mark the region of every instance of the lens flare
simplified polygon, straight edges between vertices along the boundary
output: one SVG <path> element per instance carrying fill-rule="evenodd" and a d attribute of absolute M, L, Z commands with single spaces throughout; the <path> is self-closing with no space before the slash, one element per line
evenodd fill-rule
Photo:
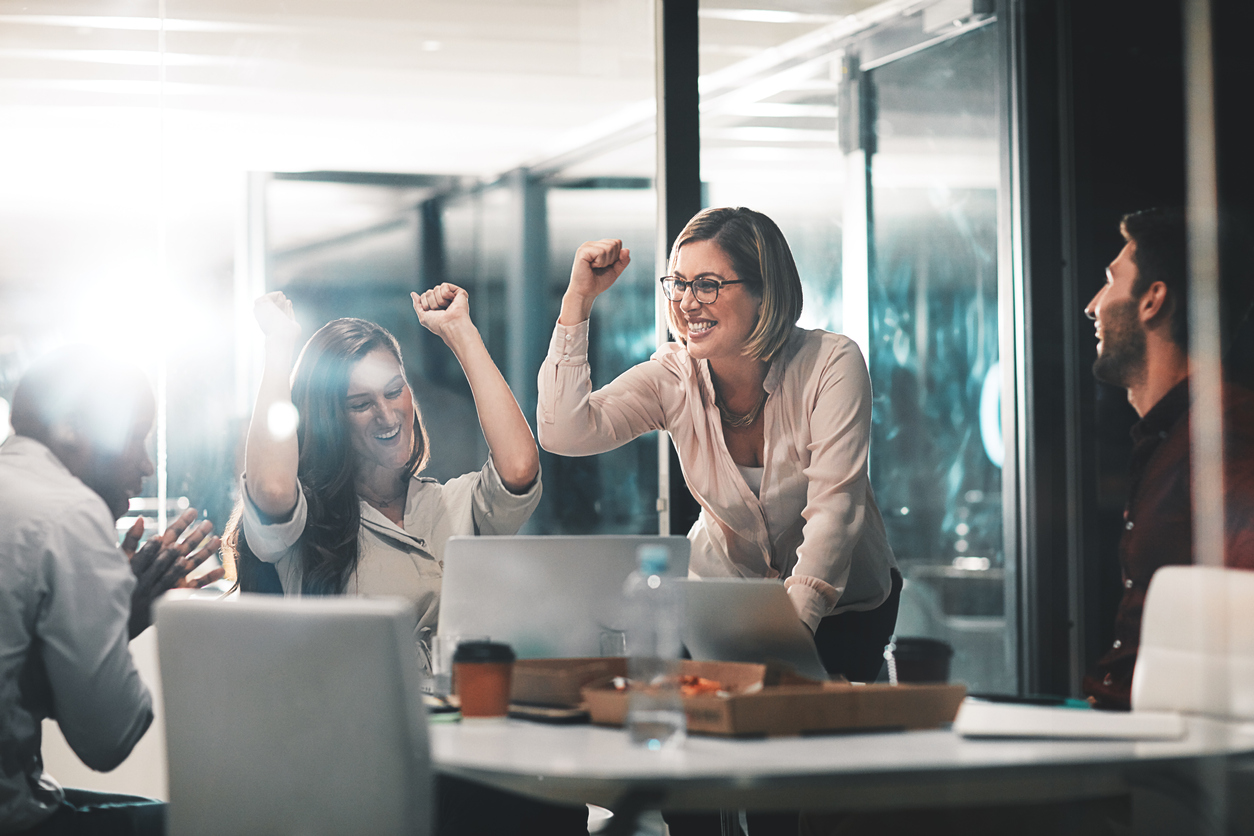
<path fill-rule="evenodd" d="M 284 402 L 273 404 L 267 412 L 267 427 L 273 439 L 277 441 L 284 441 L 294 436 L 298 425 L 299 415 L 297 408 L 293 404 Z"/>

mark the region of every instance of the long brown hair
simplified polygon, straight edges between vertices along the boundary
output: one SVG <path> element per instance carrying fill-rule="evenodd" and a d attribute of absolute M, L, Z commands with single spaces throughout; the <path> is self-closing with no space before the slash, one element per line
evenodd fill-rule
<path fill-rule="evenodd" d="M 302 595 L 341 595 L 356 567 L 359 554 L 360 507 L 355 482 L 357 464 L 349 440 L 345 400 L 353 367 L 374 350 L 385 349 L 404 367 L 399 345 L 393 335 L 377 324 L 361 319 L 341 318 L 324 325 L 309 339 L 297 360 L 292 377 L 292 401 L 298 411 L 297 439 L 299 452 L 298 481 L 307 503 L 307 522 L 297 545 L 302 571 Z M 264 590 L 265 567 L 248 546 L 242 527 L 242 496 L 227 526 L 222 551 L 234 565 L 237 588 L 247 592 Z M 429 458 L 429 440 L 416 403 L 414 411 L 414 448 L 404 470 L 407 479 L 424 468 Z"/>

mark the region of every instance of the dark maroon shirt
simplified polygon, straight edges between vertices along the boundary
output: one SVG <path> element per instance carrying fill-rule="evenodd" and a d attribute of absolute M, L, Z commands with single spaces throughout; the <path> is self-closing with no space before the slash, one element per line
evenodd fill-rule
<path fill-rule="evenodd" d="M 1130 465 L 1129 499 L 1124 511 L 1124 529 L 1117 551 L 1125 590 L 1116 614 L 1114 646 L 1097 662 L 1096 671 L 1084 679 L 1083 690 L 1101 708 L 1129 710 L 1131 682 L 1139 644 L 1141 618 L 1147 589 L 1153 573 L 1163 565 L 1192 564 L 1192 509 L 1190 491 L 1190 467 L 1189 392 L 1187 379 L 1172 389 L 1132 428 L 1133 450 Z M 1224 388 L 1225 472 L 1225 560 L 1228 565 L 1254 570 L 1254 392 L 1230 384 Z"/>

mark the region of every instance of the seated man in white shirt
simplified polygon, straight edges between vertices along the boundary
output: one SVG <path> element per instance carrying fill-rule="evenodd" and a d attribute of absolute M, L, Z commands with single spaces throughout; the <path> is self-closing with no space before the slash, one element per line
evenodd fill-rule
<path fill-rule="evenodd" d="M 197 514 L 191 509 L 163 534 L 137 549 L 143 530 L 142 520 L 133 525 L 119 548 L 115 525 L 154 468 L 145 448 L 156 410 L 151 388 L 140 369 L 116 363 L 85 349 L 65 349 L 41 360 L 22 379 L 13 396 L 11 422 L 14 432 L 0 447 L 0 833 L 79 834 L 161 833 L 164 829 L 164 805 L 150 800 L 64 790 L 42 769 L 41 720 L 56 718 L 71 748 L 91 769 L 112 770 L 125 759 L 152 722 L 151 697 L 132 663 L 127 642 L 149 626 L 151 601 L 172 586 L 202 585 L 222 577 L 218 569 L 192 581 L 186 576 L 219 546 L 208 520 L 192 526 Z"/>

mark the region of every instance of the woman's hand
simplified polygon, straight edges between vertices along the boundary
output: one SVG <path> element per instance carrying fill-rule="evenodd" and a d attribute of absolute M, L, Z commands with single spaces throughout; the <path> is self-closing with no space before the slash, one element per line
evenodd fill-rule
<path fill-rule="evenodd" d="M 564 325 L 574 325 L 586 320 L 590 313 L 593 301 L 613 284 L 630 263 L 630 251 L 622 246 L 622 241 L 618 239 L 604 239 L 597 241 L 586 242 L 578 248 L 572 268 L 570 283 L 564 298 L 559 322 Z"/>
<path fill-rule="evenodd" d="M 470 317 L 468 298 L 468 293 L 461 287 L 448 283 L 442 283 L 421 294 L 414 292 L 410 294 L 415 312 L 421 325 L 438 336 L 447 344 L 468 328 L 474 327 Z"/>
<path fill-rule="evenodd" d="M 254 305 L 254 316 L 266 337 L 293 343 L 299 338 L 301 328 L 295 319 L 292 304 L 281 291 L 273 291 L 257 299 Z"/>
<path fill-rule="evenodd" d="M 484 436 L 497 471 L 507 489 L 518 494 L 524 493 L 536 480 L 539 470 L 538 452 L 529 426 L 504 378 L 491 357 L 470 318 L 467 292 L 454 284 L 443 283 L 421 294 L 411 293 L 414 309 L 422 326 L 441 338 L 456 356 L 468 380 Z"/>

